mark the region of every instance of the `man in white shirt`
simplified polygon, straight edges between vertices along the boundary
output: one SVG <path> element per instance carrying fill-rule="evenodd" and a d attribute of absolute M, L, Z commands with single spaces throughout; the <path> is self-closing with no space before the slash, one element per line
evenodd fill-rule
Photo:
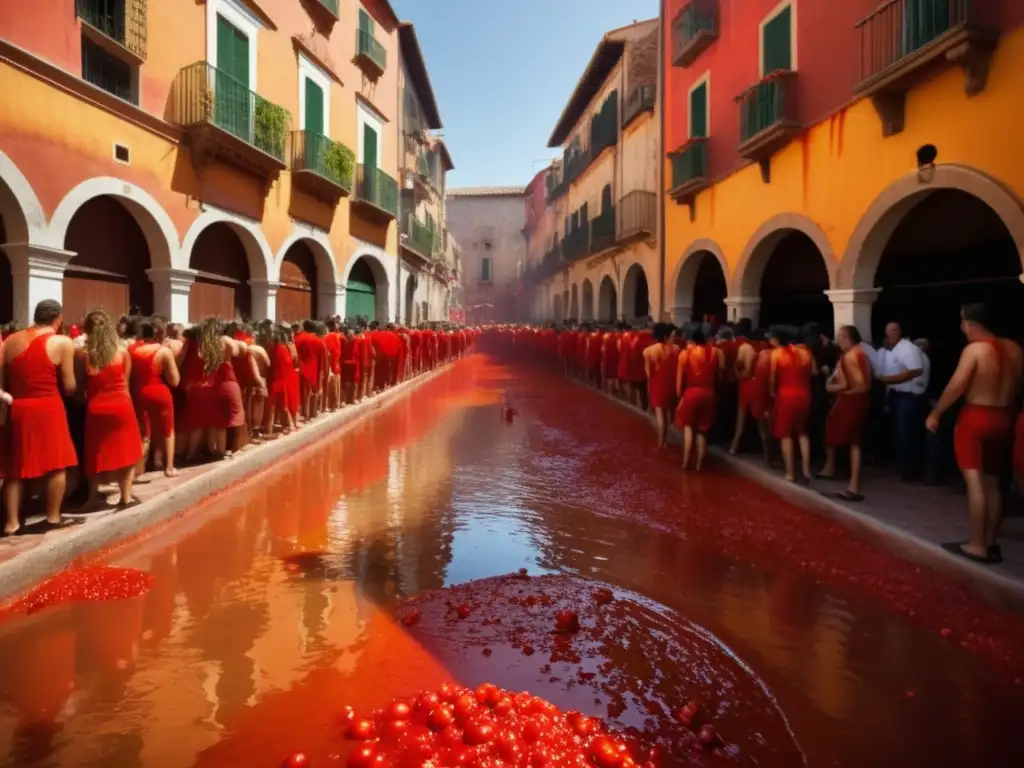
<path fill-rule="evenodd" d="M 892 417 L 893 441 L 896 461 L 904 481 L 915 480 L 918 475 L 922 457 L 923 424 L 925 415 L 924 398 L 928 383 L 925 373 L 925 363 L 921 350 L 910 340 L 903 337 L 900 323 L 892 322 L 885 326 L 884 349 L 878 351 L 876 373 L 878 380 L 887 386 L 887 398 Z"/>

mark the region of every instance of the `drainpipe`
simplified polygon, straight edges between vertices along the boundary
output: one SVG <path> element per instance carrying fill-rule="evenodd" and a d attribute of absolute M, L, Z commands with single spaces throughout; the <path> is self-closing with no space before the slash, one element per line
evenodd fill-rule
<path fill-rule="evenodd" d="M 406 142 L 402 96 L 404 85 L 404 62 L 400 55 L 399 59 L 398 86 L 396 90 L 396 112 L 398 123 L 397 169 L 398 178 L 397 215 L 396 277 L 396 302 L 395 313 L 396 323 L 401 323 L 402 293 L 402 255 L 401 242 L 403 186 L 402 175 Z M 398 49 L 401 53 L 401 44 L 399 40 Z M 400 31 L 396 36 L 396 41 L 400 35 Z"/>
<path fill-rule="evenodd" d="M 666 230 L 665 213 L 665 199 L 663 180 L 666 134 L 666 111 L 664 107 L 664 99 L 666 74 L 664 65 L 665 57 L 665 45 L 664 36 L 666 15 L 668 10 L 667 0 L 661 0 L 661 5 L 658 24 L 658 81 L 656 99 L 656 107 L 659 113 L 659 147 L 656 170 L 656 180 L 658 200 L 657 210 L 658 220 L 659 281 L 659 320 L 665 319 L 666 271 L 666 252 L 665 234 Z"/>

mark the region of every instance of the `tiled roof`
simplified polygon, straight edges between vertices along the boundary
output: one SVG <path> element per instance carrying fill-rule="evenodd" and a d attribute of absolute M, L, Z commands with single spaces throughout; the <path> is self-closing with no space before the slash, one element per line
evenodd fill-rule
<path fill-rule="evenodd" d="M 525 187 L 519 186 L 509 186 L 497 187 L 472 187 L 456 188 L 448 190 L 447 195 L 451 197 L 468 197 L 491 196 L 517 196 L 525 194 Z"/>

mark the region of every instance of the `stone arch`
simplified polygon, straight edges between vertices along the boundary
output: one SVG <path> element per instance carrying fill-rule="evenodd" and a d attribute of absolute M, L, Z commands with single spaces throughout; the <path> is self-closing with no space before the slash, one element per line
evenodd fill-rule
<path fill-rule="evenodd" d="M 702 238 L 693 242 L 678 261 L 673 271 L 670 285 L 673 291 L 673 318 L 676 323 L 689 322 L 694 312 L 702 313 L 696 300 L 698 277 L 702 270 L 707 268 L 705 262 L 710 257 L 717 261 L 727 288 L 728 284 L 729 270 L 727 262 L 719 245 L 711 239 Z"/>
<path fill-rule="evenodd" d="M 582 293 L 581 307 L 582 317 L 584 321 L 591 321 L 595 320 L 594 293 L 593 282 L 588 278 L 583 280 L 581 293 Z"/>
<path fill-rule="evenodd" d="M 555 322 L 561 323 L 564 319 L 562 309 L 562 298 L 561 293 L 556 293 L 553 300 L 553 318 Z"/>
<path fill-rule="evenodd" d="M 643 267 L 639 262 L 635 262 L 627 270 L 623 281 L 621 314 L 627 321 L 648 316 L 651 310 L 650 293 L 650 285 Z"/>
<path fill-rule="evenodd" d="M 580 320 L 580 314 L 579 293 L 577 284 L 573 283 L 571 287 L 571 295 L 569 307 L 569 317 L 576 321 Z"/>
<path fill-rule="evenodd" d="M 188 269 L 196 241 L 205 229 L 217 223 L 224 223 L 239 237 L 245 250 L 251 279 L 255 281 L 267 281 L 278 274 L 275 260 L 268 242 L 258 222 L 240 216 L 226 211 L 207 207 L 207 210 L 194 221 L 182 241 L 179 263 L 174 266 L 180 269 Z"/>
<path fill-rule="evenodd" d="M 308 246 L 315 259 L 316 285 L 315 284 L 316 298 L 315 304 L 318 316 L 325 317 L 341 313 L 338 300 L 339 288 L 337 261 L 332 248 L 325 234 L 321 232 L 293 232 L 282 244 L 274 261 L 274 266 L 269 280 L 279 280 L 284 260 L 292 246 L 300 242 Z"/>
<path fill-rule="evenodd" d="M 747 296 L 754 297 L 759 295 L 762 278 L 766 267 L 776 247 L 786 236 L 795 231 L 804 234 L 814 243 L 822 257 L 829 277 L 829 287 L 836 287 L 838 267 L 831 244 L 822 229 L 808 217 L 794 213 L 783 213 L 770 219 L 759 227 L 749 240 L 731 277 L 729 295 L 735 297 Z"/>
<path fill-rule="evenodd" d="M 4 152 L 0 150 L 0 218 L 3 222 L 6 243 L 15 244 L 30 243 L 42 243 L 45 239 L 47 226 L 45 214 L 34 190 L 26 178 L 15 164 Z"/>
<path fill-rule="evenodd" d="M 67 193 L 58 205 L 51 218 L 47 233 L 47 244 L 54 248 L 63 249 L 72 219 L 82 206 L 95 198 L 103 196 L 115 198 L 132 216 L 142 231 L 149 249 L 150 267 L 158 269 L 169 269 L 179 266 L 180 250 L 176 230 L 168 214 L 150 194 L 137 185 L 112 177 L 96 177 L 82 182 Z"/>
<path fill-rule="evenodd" d="M 907 174 L 886 188 L 869 207 L 861 218 L 849 240 L 838 271 L 837 284 L 838 289 L 873 288 L 876 272 L 888 243 L 896 228 L 909 211 L 931 193 L 941 189 L 949 189 L 962 191 L 984 202 L 1003 222 L 1015 244 L 1019 255 L 1024 263 L 1024 204 L 998 181 L 976 169 L 956 164 L 943 164 L 921 174 L 916 172 Z"/>
<path fill-rule="evenodd" d="M 563 313 L 560 319 L 564 321 L 570 318 L 568 314 L 570 306 L 570 293 L 568 288 L 565 288 L 562 292 L 561 296 L 562 310 Z"/>
<path fill-rule="evenodd" d="M 603 323 L 612 323 L 616 321 L 618 309 L 618 293 L 613 279 L 610 274 L 605 274 L 600 282 L 598 296 L 598 320 Z"/>
<path fill-rule="evenodd" d="M 391 292 L 390 280 L 385 265 L 374 253 L 367 251 L 359 251 L 352 256 L 346 266 L 343 275 L 343 283 L 346 287 L 346 306 L 343 314 L 346 318 L 350 317 L 349 308 L 357 306 L 353 303 L 354 297 L 350 295 L 354 281 L 366 284 L 366 280 L 355 280 L 368 274 L 373 277 L 374 301 L 374 316 L 369 319 L 384 322 L 388 321 Z"/>

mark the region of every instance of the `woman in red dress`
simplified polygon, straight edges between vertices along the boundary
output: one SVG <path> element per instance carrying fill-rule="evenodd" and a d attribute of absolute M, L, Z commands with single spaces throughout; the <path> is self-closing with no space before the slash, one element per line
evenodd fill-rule
<path fill-rule="evenodd" d="M 327 356 L 326 407 L 333 412 L 342 405 L 341 393 L 341 339 L 340 324 L 332 318 L 326 323 L 326 334 L 323 341 Z"/>
<path fill-rule="evenodd" d="M 135 470 L 143 454 L 142 440 L 135 411 L 128 389 L 131 366 L 130 354 L 120 346 L 116 327 L 111 317 L 104 310 L 94 310 L 85 317 L 84 328 L 87 339 L 85 348 L 79 352 L 80 368 L 86 383 L 86 407 L 83 469 L 89 485 L 89 505 L 103 504 L 97 485 L 109 479 L 115 479 L 120 489 L 119 508 L 125 508 L 139 503 L 132 493 Z"/>
<path fill-rule="evenodd" d="M 351 327 L 346 327 L 341 340 L 340 353 L 340 376 L 343 390 L 342 395 L 344 404 L 351 403 L 361 398 L 361 369 L 364 339 L 361 335 L 357 336 Z"/>
<path fill-rule="evenodd" d="M 795 343 L 795 334 L 786 329 L 776 329 L 769 335 L 779 345 L 771 352 L 770 389 L 774 402 L 772 417 L 772 430 L 774 438 L 779 439 L 785 467 L 785 479 L 795 483 L 794 452 L 794 438 L 798 441 L 801 457 L 802 472 L 805 482 L 810 483 L 810 444 L 807 427 L 811 408 L 811 379 L 814 368 L 813 356 L 804 345 Z"/>
<path fill-rule="evenodd" d="M 195 460 L 205 436 L 207 451 L 216 457 L 230 457 L 227 445 L 227 430 L 244 425 L 245 421 L 241 392 L 231 364 L 236 351 L 235 342 L 224 335 L 221 323 L 215 318 L 208 318 L 188 330 L 182 351 L 181 384 L 186 394 L 186 414 L 182 424 L 189 433 L 186 460 Z"/>
<path fill-rule="evenodd" d="M 658 448 L 664 448 L 667 440 L 668 415 L 673 405 L 676 365 L 679 349 L 674 343 L 675 329 L 673 325 L 659 323 L 654 326 L 652 334 L 654 343 L 643 351 L 643 357 L 648 385 L 648 399 L 650 407 L 654 409 L 657 426 Z"/>
<path fill-rule="evenodd" d="M 270 363 L 268 374 L 268 396 L 264 418 L 264 433 L 268 436 L 274 436 L 276 422 L 278 415 L 283 426 L 283 433 L 287 435 L 294 429 L 299 404 L 298 387 L 298 375 L 292 350 L 286 340 L 286 329 L 266 326 L 261 329 L 260 343 L 262 347 L 267 350 Z"/>
<path fill-rule="evenodd" d="M 175 447 L 175 418 L 174 401 L 171 389 L 178 386 L 180 378 L 172 350 L 159 341 L 161 321 L 147 318 L 139 326 L 139 343 L 130 346 L 129 353 L 131 365 L 130 373 L 131 392 L 143 441 L 143 459 L 148 452 L 154 434 L 162 449 L 154 450 L 154 465 L 162 466 L 166 476 L 173 477 L 178 473 L 174 467 Z"/>
<path fill-rule="evenodd" d="M 708 433 L 714 425 L 717 409 L 717 399 L 716 386 L 726 366 L 726 356 L 722 349 L 708 342 L 702 330 L 698 328 L 692 332 L 685 350 L 678 356 L 676 389 L 679 405 L 676 412 L 675 425 L 682 432 L 683 444 L 683 469 L 687 469 L 694 442 L 697 448 L 695 468 L 700 471 L 706 454 Z"/>

